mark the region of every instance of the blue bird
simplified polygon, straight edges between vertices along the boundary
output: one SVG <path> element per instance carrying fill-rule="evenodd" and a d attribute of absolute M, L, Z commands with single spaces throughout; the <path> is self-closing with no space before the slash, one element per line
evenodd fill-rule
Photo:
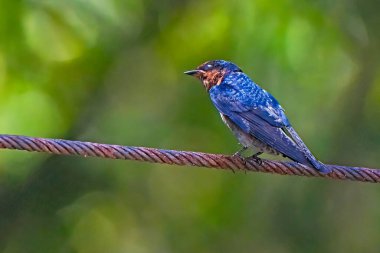
<path fill-rule="evenodd" d="M 289 158 L 294 161 L 315 169 L 322 173 L 327 173 L 332 172 L 330 168 L 317 160 L 306 146 L 289 122 L 282 107 L 274 97 L 255 83 L 237 66 L 230 62 L 222 60 L 213 60 L 203 64 L 194 70 L 188 71 L 184 73 L 193 76 L 201 80 L 203 85 L 208 92 L 212 102 L 219 112 L 223 121 L 231 130 L 243 148 L 234 154 L 241 157 L 241 153 L 248 148 L 257 148 L 259 151 L 251 157 L 260 162 L 258 156 L 264 152 L 276 155 L 282 155 Z"/>

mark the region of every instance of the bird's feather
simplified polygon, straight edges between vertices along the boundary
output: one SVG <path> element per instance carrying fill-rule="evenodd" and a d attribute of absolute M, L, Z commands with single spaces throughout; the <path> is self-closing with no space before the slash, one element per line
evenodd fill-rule
<path fill-rule="evenodd" d="M 289 158 L 293 160 L 311 167 L 316 167 L 317 169 L 324 170 L 320 163 L 313 156 L 291 126 L 282 108 L 274 97 L 257 85 L 243 73 L 239 72 L 238 73 L 232 72 L 225 76 L 223 81 L 218 85 L 211 88 L 209 92 L 212 101 L 220 113 L 227 116 L 245 132 L 251 134 L 261 141 L 267 144 Z M 290 137 L 285 133 L 290 132 Z"/>

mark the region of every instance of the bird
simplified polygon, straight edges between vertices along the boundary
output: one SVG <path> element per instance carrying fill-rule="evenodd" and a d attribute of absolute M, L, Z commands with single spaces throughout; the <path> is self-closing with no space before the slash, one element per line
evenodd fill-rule
<path fill-rule="evenodd" d="M 275 155 L 281 155 L 306 166 L 315 169 L 319 172 L 325 174 L 329 173 L 332 171 L 328 166 L 317 160 L 307 147 L 289 122 L 284 110 L 276 99 L 268 92 L 262 88 L 249 78 L 238 66 L 231 62 L 223 60 L 211 60 L 202 64 L 195 69 L 184 72 L 186 74 L 195 77 L 200 80 L 208 93 L 213 104 L 219 112 L 223 121 L 232 132 L 242 146 L 242 148 L 233 155 L 245 159 L 252 158 L 261 163 L 262 161 L 258 156 L 264 153 Z M 243 157 L 242 154 L 247 149 L 259 150 L 255 154 L 247 158 Z"/>

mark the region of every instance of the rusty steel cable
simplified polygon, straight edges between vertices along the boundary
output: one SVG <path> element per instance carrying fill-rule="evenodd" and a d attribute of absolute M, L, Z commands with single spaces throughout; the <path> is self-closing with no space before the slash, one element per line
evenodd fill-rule
<path fill-rule="evenodd" d="M 12 149 L 56 154 L 61 155 L 74 155 L 86 157 L 95 157 L 130 160 L 185 166 L 192 166 L 223 169 L 235 171 L 246 171 L 270 173 L 284 175 L 292 175 L 312 177 L 318 177 L 342 180 L 347 180 L 378 183 L 380 182 L 380 170 L 358 167 L 350 167 L 334 165 L 328 165 L 333 171 L 328 174 L 322 174 L 315 170 L 295 162 L 287 162 L 273 161 L 262 159 L 260 163 L 254 160 L 247 160 L 234 156 L 187 151 L 168 150 L 152 148 L 102 144 L 97 143 L 45 138 L 38 138 L 14 135 L 0 135 L 0 148 L 5 149 Z"/>

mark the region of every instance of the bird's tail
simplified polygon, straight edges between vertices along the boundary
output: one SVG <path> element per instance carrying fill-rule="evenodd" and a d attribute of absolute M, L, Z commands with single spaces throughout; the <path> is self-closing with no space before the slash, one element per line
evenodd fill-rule
<path fill-rule="evenodd" d="M 286 129 L 290 136 L 299 147 L 300 147 L 304 154 L 306 158 L 314 168 L 318 170 L 319 172 L 324 173 L 326 174 L 331 172 L 331 169 L 326 165 L 317 160 L 310 151 L 307 147 L 294 129 L 290 125 L 286 127 Z"/>

